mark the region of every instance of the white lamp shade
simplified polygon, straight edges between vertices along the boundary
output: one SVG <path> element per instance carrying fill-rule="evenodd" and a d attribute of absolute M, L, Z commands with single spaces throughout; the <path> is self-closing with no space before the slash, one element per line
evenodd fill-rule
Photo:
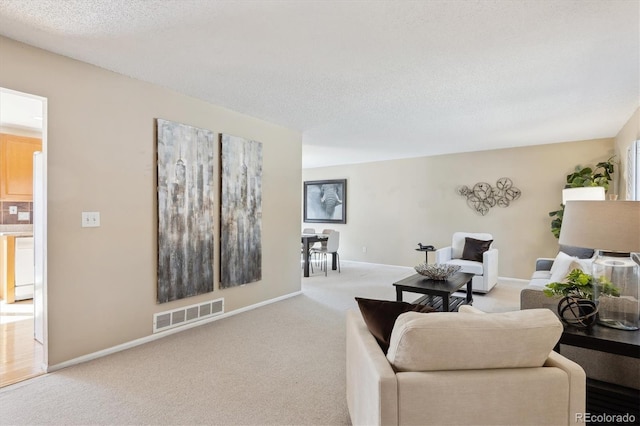
<path fill-rule="evenodd" d="M 565 207 L 559 240 L 559 244 L 602 250 L 621 252 L 640 252 L 640 201 L 568 201 Z"/>
<path fill-rule="evenodd" d="M 587 187 L 569 188 L 563 189 L 562 194 L 563 199 L 562 204 L 566 205 L 567 201 L 576 200 L 605 200 L 605 191 L 604 187 L 598 186 L 596 187 Z"/>

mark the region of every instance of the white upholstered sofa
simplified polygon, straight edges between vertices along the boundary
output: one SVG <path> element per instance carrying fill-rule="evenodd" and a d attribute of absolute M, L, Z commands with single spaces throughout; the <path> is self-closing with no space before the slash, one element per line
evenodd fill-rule
<path fill-rule="evenodd" d="M 555 258 L 540 258 L 536 259 L 535 268 L 528 285 L 521 291 L 520 298 L 521 309 L 542 308 L 547 308 L 555 311 L 561 296 L 551 297 L 544 295 L 543 291 L 548 283 L 564 281 L 568 273 L 573 269 L 578 268 L 587 273 L 591 274 L 594 251 L 595 250 L 561 245 L 558 253 Z"/>
<path fill-rule="evenodd" d="M 492 314 L 484 314 L 469 306 L 462 306 L 460 312 L 440 313 L 406 312 L 397 318 L 391 336 L 389 349 L 386 356 L 369 330 L 359 311 L 348 311 L 347 316 L 347 360 L 346 371 L 347 403 L 353 425 L 439 425 L 456 424 L 479 425 L 557 425 L 578 424 L 579 414 L 585 411 L 585 374 L 580 366 L 552 351 L 562 331 L 561 323 L 549 310 L 543 309 Z"/>
<path fill-rule="evenodd" d="M 452 237 L 452 245 L 436 250 L 435 255 L 435 259 L 436 263 L 457 265 L 461 267 L 460 271 L 475 274 L 472 281 L 472 288 L 474 292 L 487 293 L 496 285 L 498 277 L 498 250 L 492 247 L 488 250 L 482 253 L 482 262 L 462 259 L 465 247 L 465 238 L 468 237 L 478 240 L 488 241 L 493 239 L 492 235 L 487 233 L 477 233 L 455 232 Z"/>

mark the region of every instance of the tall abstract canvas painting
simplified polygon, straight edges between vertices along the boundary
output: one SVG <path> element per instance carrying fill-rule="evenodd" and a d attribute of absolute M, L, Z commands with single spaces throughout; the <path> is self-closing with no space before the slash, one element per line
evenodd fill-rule
<path fill-rule="evenodd" d="M 262 207 L 262 143 L 224 134 L 221 137 L 221 161 L 222 165 L 221 178 L 221 268 L 220 287 L 227 288 L 261 280 L 262 262 L 261 229 Z"/>
<path fill-rule="evenodd" d="M 213 132 L 206 130 L 157 118 L 158 229 L 158 277 L 157 300 L 159 304 L 213 291 L 214 285 L 214 193 L 216 181 L 214 174 L 214 165 L 218 162 L 214 155 L 216 141 Z"/>

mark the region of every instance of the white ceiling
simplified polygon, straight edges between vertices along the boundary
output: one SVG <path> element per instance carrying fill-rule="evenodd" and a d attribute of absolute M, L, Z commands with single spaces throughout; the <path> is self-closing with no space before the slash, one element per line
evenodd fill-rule
<path fill-rule="evenodd" d="M 0 34 L 8 37 L 155 84 L 303 132 L 303 167 L 310 167 L 608 137 L 615 136 L 640 103 L 640 1 L 501 0 L 346 1 L 282 0 L 244 1 L 169 0 L 0 0 Z"/>

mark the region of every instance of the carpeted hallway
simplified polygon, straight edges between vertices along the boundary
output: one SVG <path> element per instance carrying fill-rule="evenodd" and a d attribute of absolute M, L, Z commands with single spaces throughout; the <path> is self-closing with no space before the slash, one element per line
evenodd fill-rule
<path fill-rule="evenodd" d="M 411 268 L 376 265 L 342 261 L 342 274 L 330 270 L 328 278 L 318 271 L 311 277 L 302 279 L 303 294 L 295 297 L 195 328 L 125 351 L 0 389 L 0 423 L 13 425 L 34 424 L 183 424 L 248 425 L 337 425 L 350 424 L 345 397 L 345 347 L 344 318 L 346 309 L 356 309 L 355 296 L 394 300 L 395 292 L 391 283 L 413 273 Z M 489 295 L 475 295 L 474 307 L 493 312 L 518 309 L 521 283 L 501 281 Z"/>

